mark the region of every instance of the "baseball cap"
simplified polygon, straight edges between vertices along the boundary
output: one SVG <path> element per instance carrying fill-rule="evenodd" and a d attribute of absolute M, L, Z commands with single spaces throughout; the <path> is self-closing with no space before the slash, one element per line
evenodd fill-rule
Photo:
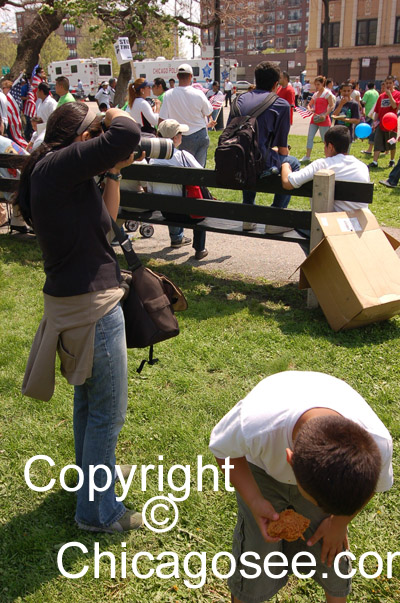
<path fill-rule="evenodd" d="M 182 73 L 193 75 L 193 71 L 191 66 L 188 64 L 181 64 L 178 68 L 177 74 Z"/>
<path fill-rule="evenodd" d="M 172 138 L 179 133 L 187 132 L 189 130 L 189 126 L 184 124 L 180 124 L 176 120 L 172 119 L 166 119 L 159 124 L 158 129 L 159 134 L 164 138 Z"/>

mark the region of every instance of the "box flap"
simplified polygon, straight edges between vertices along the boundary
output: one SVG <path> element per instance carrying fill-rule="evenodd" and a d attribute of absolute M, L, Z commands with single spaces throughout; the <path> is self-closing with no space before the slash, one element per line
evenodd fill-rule
<path fill-rule="evenodd" d="M 400 245 L 400 241 L 394 237 L 388 232 L 383 228 L 381 226 L 381 228 L 387 239 L 395 251 L 396 250 L 397 250 Z"/>
<path fill-rule="evenodd" d="M 315 213 L 315 215 L 323 233 L 326 237 L 349 234 L 359 234 L 366 231 L 381 229 L 375 217 L 370 210 L 367 209 L 357 210 L 358 211 L 346 212 Z"/>

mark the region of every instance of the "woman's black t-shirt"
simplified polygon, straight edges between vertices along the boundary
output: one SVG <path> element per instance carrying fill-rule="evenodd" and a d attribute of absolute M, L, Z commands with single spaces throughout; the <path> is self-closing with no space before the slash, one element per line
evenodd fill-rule
<path fill-rule="evenodd" d="M 120 274 L 115 254 L 107 239 L 107 235 L 111 228 L 111 221 L 100 192 L 93 178 L 129 156 L 139 142 L 140 130 L 137 124 L 127 116 L 115 117 L 109 129 L 97 138 L 82 142 L 76 142 L 65 148 L 48 154 L 35 165 L 31 178 L 31 204 L 34 229 L 43 254 L 46 279 L 43 290 L 46 294 L 58 297 L 78 295 L 119 286 Z"/>

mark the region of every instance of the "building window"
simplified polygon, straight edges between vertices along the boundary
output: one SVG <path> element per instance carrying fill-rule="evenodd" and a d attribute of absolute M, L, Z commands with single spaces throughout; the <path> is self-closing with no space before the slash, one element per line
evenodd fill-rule
<path fill-rule="evenodd" d="M 76 45 L 76 37 L 74 36 L 65 36 L 65 43 L 68 45 Z"/>
<path fill-rule="evenodd" d="M 276 19 L 277 21 L 281 21 L 285 20 L 285 15 L 284 11 L 277 11 L 276 15 Z"/>
<path fill-rule="evenodd" d="M 225 38 L 225 30 L 221 30 L 220 35 L 221 38 Z"/>
<path fill-rule="evenodd" d="M 275 33 L 275 26 L 273 25 L 270 25 L 266 26 L 266 34 L 269 35 L 274 35 Z"/>
<path fill-rule="evenodd" d="M 284 38 L 280 37 L 279 37 L 277 38 L 276 39 L 276 48 L 283 48 L 284 46 Z"/>
<path fill-rule="evenodd" d="M 65 23 L 64 26 L 64 31 L 73 32 L 75 31 L 75 27 L 74 25 L 69 23 Z"/>
<path fill-rule="evenodd" d="M 340 27 L 340 22 L 330 22 L 329 25 L 329 34 L 328 47 L 339 47 Z M 323 41 L 325 29 L 322 23 L 321 32 L 321 40 L 320 47 L 323 48 Z"/>
<path fill-rule="evenodd" d="M 285 28 L 284 24 L 278 24 L 276 27 L 276 33 L 284 33 L 284 28 Z"/>
<path fill-rule="evenodd" d="M 244 34 L 244 28 L 237 28 L 236 33 L 237 36 L 243 36 Z"/>
<path fill-rule="evenodd" d="M 397 17 L 396 20 L 395 28 L 395 32 L 394 43 L 396 44 L 400 44 L 400 17 Z"/>
<path fill-rule="evenodd" d="M 225 42 L 221 42 L 220 47 L 221 45 L 221 51 L 225 51 Z"/>
<path fill-rule="evenodd" d="M 372 19 L 368 20 L 361 20 L 357 21 L 356 46 L 370 45 L 376 45 L 377 19 Z"/>
<path fill-rule="evenodd" d="M 301 9 L 297 9 L 295 10 L 289 10 L 288 13 L 288 17 L 287 17 L 289 21 L 294 21 L 301 20 L 302 16 L 302 11 Z"/>
<path fill-rule="evenodd" d="M 248 41 L 247 44 L 247 49 L 250 50 L 254 50 L 255 46 L 254 40 L 250 41 Z"/>
<path fill-rule="evenodd" d="M 270 23 L 275 21 L 275 12 L 270 12 L 272 13 L 267 13 L 265 19 L 266 22 L 270 22 Z"/>
<path fill-rule="evenodd" d="M 243 50 L 244 48 L 244 43 L 241 39 L 240 41 L 237 41 L 236 46 L 236 50 Z"/>
<path fill-rule="evenodd" d="M 287 41 L 287 48 L 299 48 L 301 45 L 301 38 L 299 37 L 297 38 L 288 38 Z"/>
<path fill-rule="evenodd" d="M 288 23 L 287 28 L 287 33 L 290 34 L 297 34 L 301 32 L 302 28 L 302 24 L 300 23 Z"/>
<path fill-rule="evenodd" d="M 77 56 L 77 50 L 75 49 L 70 49 L 69 53 L 69 57 L 68 57 L 69 59 L 74 58 L 78 57 Z"/>

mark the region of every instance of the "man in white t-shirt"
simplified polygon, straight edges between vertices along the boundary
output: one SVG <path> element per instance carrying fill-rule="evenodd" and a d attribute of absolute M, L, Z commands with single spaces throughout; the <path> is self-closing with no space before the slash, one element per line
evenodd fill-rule
<path fill-rule="evenodd" d="M 295 91 L 295 102 L 296 106 L 302 105 L 301 104 L 301 100 L 302 88 L 303 88 L 299 77 L 297 77 L 296 76 L 294 84 L 293 82 L 293 87 Z"/>
<path fill-rule="evenodd" d="M 37 91 L 36 112 L 37 117 L 41 119 L 42 123 L 46 123 L 52 112 L 54 112 L 57 107 L 57 102 L 50 94 L 50 87 L 45 83 L 43 82 L 38 85 Z"/>
<path fill-rule="evenodd" d="M 339 181 L 362 182 L 370 182 L 368 166 L 351 155 L 347 154 L 351 141 L 349 132 L 347 127 L 338 125 L 329 128 L 325 135 L 324 147 L 325 157 L 318 159 L 296 172 L 291 171 L 290 164 L 286 163 L 282 165 L 281 173 L 282 185 L 286 190 L 293 190 L 312 180 L 315 174 L 322 169 L 332 169 L 335 173 L 335 179 Z M 334 211 L 352 211 L 368 208 L 368 203 L 334 200 Z"/>
<path fill-rule="evenodd" d="M 237 493 L 238 521 L 234 534 L 233 553 L 236 560 L 235 573 L 227 580 L 233 596 L 233 603 L 270 600 L 287 582 L 288 576 L 283 567 L 291 569 L 294 554 L 302 552 L 311 554 L 315 580 L 324 588 L 328 603 L 344 603 L 351 587 L 350 564 L 345 552 L 348 548 L 347 526 L 375 493 L 389 490 L 393 483 L 392 458 L 392 439 L 387 429 L 362 397 L 346 383 L 334 377 L 316 372 L 287 371 L 273 375 L 263 380 L 216 425 L 211 434 L 210 447 L 220 467 L 230 465 L 229 478 Z M 268 532 L 269 523 L 278 519 L 278 514 L 289 507 L 311 520 L 304 541 L 287 542 L 271 537 Z M 272 577 L 263 570 L 264 559 L 275 552 L 280 553 L 279 568 L 269 567 Z M 342 576 L 331 565 L 338 554 L 339 570 Z"/>
<path fill-rule="evenodd" d="M 187 132 L 183 133 L 182 139 L 181 150 L 185 150 L 191 153 L 196 159 L 202 167 L 205 167 L 207 158 L 207 151 L 209 144 L 209 139 L 206 118 L 211 115 L 213 109 L 210 103 L 206 98 L 204 93 L 192 86 L 193 71 L 191 66 L 187 64 L 183 64 L 178 67 L 177 76 L 180 85 L 169 90 L 165 94 L 159 116 L 159 123 L 166 119 L 173 119 L 180 123 L 186 123 L 189 127 Z"/>

